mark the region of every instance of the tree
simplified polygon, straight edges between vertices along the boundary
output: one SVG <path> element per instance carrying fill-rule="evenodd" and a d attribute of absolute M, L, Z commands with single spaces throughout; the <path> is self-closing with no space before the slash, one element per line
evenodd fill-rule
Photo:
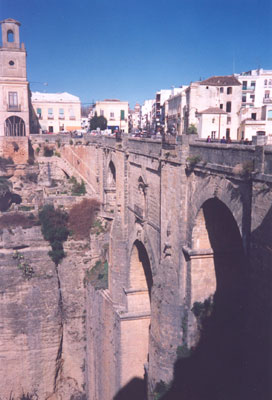
<path fill-rule="evenodd" d="M 97 114 L 96 112 L 94 116 L 90 121 L 90 130 L 97 130 L 95 129 L 100 128 L 100 130 L 104 130 L 107 129 L 107 119 L 103 116 L 97 116 Z"/>
<path fill-rule="evenodd" d="M 187 134 L 197 134 L 197 128 L 194 124 L 190 124 L 190 125 L 187 131 Z"/>

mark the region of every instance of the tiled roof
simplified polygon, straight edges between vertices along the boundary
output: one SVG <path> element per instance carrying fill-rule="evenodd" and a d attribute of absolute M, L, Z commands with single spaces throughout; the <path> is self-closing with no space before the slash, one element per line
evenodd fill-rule
<path fill-rule="evenodd" d="M 214 76 L 207 79 L 201 82 L 200 81 L 200 85 L 214 86 L 240 86 L 241 84 L 235 77 L 231 75 L 232 76 Z"/>
<path fill-rule="evenodd" d="M 226 114 L 228 113 L 223 110 L 219 108 L 213 107 L 211 107 L 201 112 L 198 113 L 201 114 Z"/>

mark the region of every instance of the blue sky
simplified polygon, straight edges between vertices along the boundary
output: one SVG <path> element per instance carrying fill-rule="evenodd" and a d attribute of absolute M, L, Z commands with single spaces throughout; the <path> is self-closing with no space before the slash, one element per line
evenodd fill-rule
<path fill-rule="evenodd" d="M 33 91 L 61 92 L 66 91 L 80 97 L 83 104 L 106 98 L 116 98 L 129 101 L 131 107 L 137 102 L 143 103 L 145 99 L 154 98 L 156 91 L 188 83 L 215 75 L 225 75 L 257 68 L 272 69 L 272 23 L 272 0 L 76 0 L 0 0 L 0 19 L 13 18 L 21 22 L 21 40 L 25 43 L 28 55 L 27 59 L 28 77 Z M 30 82 L 49 82 L 47 86 Z"/>

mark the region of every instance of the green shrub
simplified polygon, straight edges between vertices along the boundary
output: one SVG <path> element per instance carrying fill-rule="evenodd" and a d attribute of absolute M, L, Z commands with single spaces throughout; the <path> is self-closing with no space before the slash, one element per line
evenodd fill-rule
<path fill-rule="evenodd" d="M 86 269 L 84 280 L 84 286 L 86 287 L 87 284 L 90 283 L 94 286 L 96 290 L 103 289 L 107 289 L 108 287 L 108 262 L 106 261 L 102 262 L 101 260 L 98 260 L 95 265 L 95 266 L 87 270 Z"/>
<path fill-rule="evenodd" d="M 11 182 L 9 182 L 7 178 L 3 177 L 0 177 L 0 197 L 6 196 L 4 195 L 9 192 L 10 192 L 11 186 L 12 186 Z"/>
<path fill-rule="evenodd" d="M 48 254 L 57 266 L 62 259 L 65 255 L 63 249 L 63 242 L 67 240 L 69 233 L 67 226 L 68 220 L 68 214 L 60 209 L 56 209 L 56 211 L 52 205 L 45 205 L 39 213 L 39 219 L 41 223 L 42 227 L 42 232 L 45 240 L 49 241 L 52 249 Z"/>
<path fill-rule="evenodd" d="M 12 158 L 10 157 L 6 158 L 2 157 L 0 157 L 0 167 L 1 169 L 6 170 L 6 167 L 9 165 L 14 164 L 14 162 Z"/>
<path fill-rule="evenodd" d="M 86 194 L 86 189 L 84 181 L 82 179 L 81 183 L 78 182 L 74 176 L 73 175 L 70 179 L 70 183 L 72 183 L 72 187 L 71 192 L 72 190 L 72 194 L 78 196 Z"/>
<path fill-rule="evenodd" d="M 44 155 L 45 157 L 49 157 L 53 156 L 53 149 L 50 148 L 46 146 L 44 148 Z"/>
<path fill-rule="evenodd" d="M 186 161 L 188 162 L 190 168 L 194 168 L 196 164 L 200 162 L 202 160 L 201 156 L 197 155 L 193 156 L 187 157 Z"/>
<path fill-rule="evenodd" d="M 36 173 L 28 173 L 25 175 L 25 179 L 30 182 L 37 183 L 38 179 L 38 174 Z"/>
<path fill-rule="evenodd" d="M 24 256 L 23 254 L 16 251 L 13 255 L 13 259 L 16 259 L 17 261 L 17 268 L 21 270 L 24 278 L 28 280 L 29 280 L 33 277 L 34 273 L 34 270 L 28 262 L 24 260 Z"/>
<path fill-rule="evenodd" d="M 163 382 L 165 381 L 160 380 L 156 385 L 155 387 L 154 394 L 154 400 L 158 400 L 162 398 L 167 392 L 170 389 L 172 382 L 168 383 Z"/>

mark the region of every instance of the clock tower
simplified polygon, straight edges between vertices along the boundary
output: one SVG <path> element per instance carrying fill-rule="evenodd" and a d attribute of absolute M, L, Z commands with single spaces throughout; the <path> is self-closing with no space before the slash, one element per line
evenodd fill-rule
<path fill-rule="evenodd" d="M 26 73 L 26 52 L 24 44 L 20 42 L 20 23 L 14 19 L 8 18 L 0 22 L 2 35 L 2 44 L 0 48 L 0 136 L 1 152 L 5 157 L 10 143 L 16 139 L 16 143 L 21 142 L 21 147 L 24 148 L 29 135 L 29 91 Z"/>

